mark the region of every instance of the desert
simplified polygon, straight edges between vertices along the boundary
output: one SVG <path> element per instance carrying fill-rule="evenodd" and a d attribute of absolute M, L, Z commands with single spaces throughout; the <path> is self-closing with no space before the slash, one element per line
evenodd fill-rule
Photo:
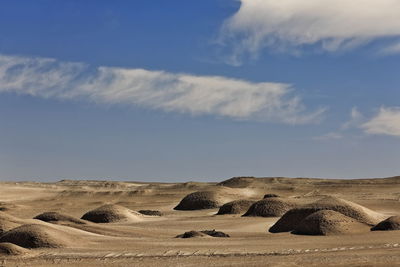
<path fill-rule="evenodd" d="M 400 261 L 400 233 L 399 229 L 400 201 L 400 177 L 372 179 L 336 179 L 235 177 L 221 182 L 156 183 L 90 180 L 64 180 L 57 182 L 0 182 L 0 266 L 212 266 L 397 266 Z"/>
<path fill-rule="evenodd" d="M 0 0 L 0 266 L 46 267 L 55 266 L 87 267 L 230 266 L 243 267 L 330 266 L 383 267 L 400 266 L 400 0 L 73 0 Z"/>

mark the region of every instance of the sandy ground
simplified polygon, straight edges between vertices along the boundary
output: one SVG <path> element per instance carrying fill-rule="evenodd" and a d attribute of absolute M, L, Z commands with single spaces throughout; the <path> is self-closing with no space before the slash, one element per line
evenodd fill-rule
<path fill-rule="evenodd" d="M 0 266 L 196 266 L 400 266 L 400 231 L 368 232 L 357 234 L 326 236 L 305 236 L 286 233 L 271 234 L 266 230 L 280 218 L 242 217 L 238 215 L 223 215 L 215 216 L 217 209 L 194 211 L 178 211 L 172 210 L 186 194 L 201 190 L 218 190 L 221 186 L 214 183 L 149 183 L 127 182 L 85 181 L 72 181 L 68 180 L 55 183 L 9 182 L 0 182 L 0 211 L 22 219 L 31 219 L 44 211 L 55 211 L 79 218 L 86 212 L 105 204 L 117 204 L 133 210 L 149 209 L 163 211 L 164 217 L 146 216 L 141 221 L 78 225 L 65 223 L 55 226 L 77 237 L 65 248 L 33 249 L 23 256 L 5 256 L 0 254 Z M 260 200 L 267 193 L 272 193 L 306 202 L 312 202 L 326 195 L 330 195 L 350 200 L 387 216 L 400 215 L 400 178 L 359 180 L 335 180 L 273 178 L 269 179 L 253 179 L 229 182 L 223 184 L 233 189 L 232 193 L 238 199 Z M 174 236 L 190 230 L 207 230 L 214 229 L 230 234 L 231 238 L 204 238 L 178 239 Z"/>

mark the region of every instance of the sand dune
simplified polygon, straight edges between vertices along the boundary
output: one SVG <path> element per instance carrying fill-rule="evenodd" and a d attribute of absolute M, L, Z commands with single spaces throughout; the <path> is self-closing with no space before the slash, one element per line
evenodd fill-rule
<path fill-rule="evenodd" d="M 209 209 L 218 208 L 224 204 L 233 200 L 235 197 L 234 191 L 227 188 L 218 187 L 211 191 L 199 191 L 191 193 L 184 197 L 174 209 L 177 210 L 194 210 Z"/>
<path fill-rule="evenodd" d="M 193 210 L 208 209 L 217 208 L 219 207 L 229 200 L 223 196 L 220 196 L 217 192 L 211 191 L 199 191 L 190 194 L 184 197 L 180 202 L 174 209 L 177 210 Z"/>
<path fill-rule="evenodd" d="M 313 203 L 289 210 L 268 230 L 273 233 L 281 232 L 285 232 L 294 230 L 300 222 L 308 216 L 318 211 L 323 210 L 330 210 L 338 212 L 344 215 L 354 219 L 359 222 L 369 225 L 373 225 L 380 221 L 384 216 L 384 215 L 377 212 L 371 210 L 358 204 L 339 198 L 329 196 L 321 199 Z"/>
<path fill-rule="evenodd" d="M 40 220 L 46 222 L 51 222 L 55 223 L 60 222 L 70 222 L 80 224 L 85 224 L 86 222 L 80 219 L 74 218 L 74 217 L 69 215 L 63 214 L 56 212 L 45 212 L 34 217 L 34 219 Z"/>
<path fill-rule="evenodd" d="M 234 177 L 225 181 L 220 182 L 218 185 L 235 188 L 246 188 L 250 186 L 252 184 L 258 180 L 254 177 Z"/>
<path fill-rule="evenodd" d="M 243 216 L 246 217 L 246 216 L 261 217 L 278 217 L 283 215 L 284 213 L 293 208 L 296 207 L 296 203 L 292 200 L 288 199 L 273 197 L 275 198 L 266 198 L 262 200 L 256 202 L 250 206 L 250 207 Z"/>
<path fill-rule="evenodd" d="M 47 226 L 34 224 L 30 224 L 17 227 L 4 233 L 0 237 L 0 243 L 5 242 L 12 243 L 19 246 L 26 248 L 50 248 L 65 247 L 72 243 L 73 239 L 63 232 L 53 228 Z"/>
<path fill-rule="evenodd" d="M 134 222 L 139 221 L 144 217 L 140 213 L 133 211 L 122 206 L 116 205 L 108 204 L 87 212 L 83 215 L 81 219 L 97 223 L 110 223 L 123 221 L 127 221 Z"/>
<path fill-rule="evenodd" d="M 384 218 L 384 215 L 367 208 L 356 203 L 335 197 L 328 196 L 328 197 L 323 198 L 312 204 L 308 206 L 312 208 L 325 209 L 329 209 L 337 211 L 345 215 L 355 219 L 363 223 L 371 225 L 375 224 Z"/>
<path fill-rule="evenodd" d="M 354 219 L 332 210 L 322 210 L 315 212 L 305 218 L 297 224 L 292 233 L 306 235 L 329 235 L 344 234 L 365 232 L 369 230 L 369 227 L 366 225 L 361 223 Z"/>
<path fill-rule="evenodd" d="M 218 208 L 227 203 L 236 200 L 253 197 L 258 194 L 254 190 L 245 188 L 241 189 L 231 188 L 223 186 L 215 186 L 206 191 L 201 191 L 193 192 L 185 196 L 174 209 L 177 210 L 194 210 L 209 209 Z"/>
<path fill-rule="evenodd" d="M 217 213 L 217 215 L 232 214 L 242 214 L 247 211 L 250 207 L 252 205 L 256 202 L 255 201 L 249 200 L 237 200 L 233 201 L 226 203 L 220 207 Z"/>

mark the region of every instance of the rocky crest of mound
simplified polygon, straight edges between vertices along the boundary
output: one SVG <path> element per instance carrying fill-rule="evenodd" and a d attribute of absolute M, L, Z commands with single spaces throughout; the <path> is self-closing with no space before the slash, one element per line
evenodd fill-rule
<path fill-rule="evenodd" d="M 0 243 L 0 255 L 15 256 L 23 255 L 29 253 L 29 250 L 26 249 L 11 243 Z"/>
<path fill-rule="evenodd" d="M 266 199 L 266 198 L 270 198 L 281 197 L 279 195 L 275 194 L 265 194 L 263 198 Z"/>
<path fill-rule="evenodd" d="M 292 209 L 285 213 L 269 230 L 269 231 L 273 233 L 282 232 L 286 232 L 294 230 L 297 225 L 304 219 L 308 216 L 315 212 L 322 210 L 332 210 L 340 213 L 348 217 L 352 218 L 361 223 L 369 225 L 373 225 L 380 221 L 382 215 L 364 207 L 358 204 L 345 200 L 334 197 L 326 197 L 322 199 L 310 204 L 306 205 L 302 207 Z"/>
<path fill-rule="evenodd" d="M 250 207 L 247 211 L 243 216 L 262 217 L 277 217 L 281 216 L 286 212 L 291 209 L 295 207 L 294 203 L 286 199 L 280 198 L 268 198 L 256 202 L 250 206 Z"/>
<path fill-rule="evenodd" d="M 223 232 L 214 230 L 192 231 L 194 230 L 187 232 L 186 232 L 183 234 L 176 236 L 176 238 L 186 238 L 205 237 L 221 237 L 223 238 L 230 237 L 229 235 Z"/>
<path fill-rule="evenodd" d="M 243 188 L 247 187 L 257 180 L 257 178 L 253 177 L 234 177 L 227 180 L 221 182 L 217 184 L 219 185 L 234 188 Z"/>
<path fill-rule="evenodd" d="M 317 211 L 319 211 L 317 209 L 295 208 L 288 211 L 270 228 L 269 227 L 269 232 L 273 233 L 284 232 L 288 232 L 294 230 L 294 229 L 298 224 L 299 223 L 308 216 Z"/>
<path fill-rule="evenodd" d="M 131 210 L 122 206 L 116 205 L 108 204 L 90 211 L 84 214 L 81 219 L 97 223 L 110 223 L 124 221 L 137 221 L 141 220 L 142 216 L 140 213 Z"/>
<path fill-rule="evenodd" d="M 230 237 L 229 235 L 223 232 L 219 231 L 216 231 L 215 229 L 213 230 L 206 230 L 200 231 L 203 233 L 213 237 Z"/>
<path fill-rule="evenodd" d="M 368 226 L 359 222 L 352 218 L 346 216 L 338 212 L 331 210 L 322 210 L 315 212 L 303 219 L 295 228 L 292 233 L 296 234 L 307 235 L 330 235 L 352 233 L 367 231 Z"/>
<path fill-rule="evenodd" d="M 336 197 L 329 196 L 317 201 L 310 205 L 312 208 L 333 210 L 341 213 L 347 216 L 355 219 L 360 222 L 370 225 L 375 225 L 384 218 L 382 214 L 369 209 L 356 203 Z"/>
<path fill-rule="evenodd" d="M 6 242 L 8 243 L 12 243 L 21 247 L 28 248 L 53 248 L 64 247 L 68 245 L 69 239 L 64 232 L 58 230 L 44 225 L 30 224 L 26 224 L 28 225 L 23 225 L 8 231 L 4 233 L 0 236 L 0 243 Z"/>
<path fill-rule="evenodd" d="M 176 238 L 188 238 L 205 237 L 209 237 L 209 236 L 199 231 L 196 231 L 192 230 L 176 236 Z"/>
<path fill-rule="evenodd" d="M 232 214 L 241 214 L 247 211 L 251 205 L 255 203 L 255 201 L 247 200 L 237 200 L 229 202 L 221 206 L 217 214 L 217 215 Z"/>
<path fill-rule="evenodd" d="M 392 216 L 383 221 L 379 223 L 370 230 L 372 231 L 381 231 L 400 230 L 400 216 Z"/>
<path fill-rule="evenodd" d="M 210 209 L 217 208 L 219 207 L 225 203 L 225 199 L 216 192 L 212 191 L 199 191 L 190 194 L 184 197 L 180 202 L 174 209 L 177 210 L 191 210 Z"/>
<path fill-rule="evenodd" d="M 46 222 L 70 222 L 78 224 L 85 224 L 86 222 L 82 220 L 75 218 L 69 215 L 62 214 L 57 212 L 45 212 L 34 217 L 34 219 L 40 220 Z"/>
<path fill-rule="evenodd" d="M 149 216 L 161 216 L 164 214 L 160 211 L 156 210 L 139 210 L 138 212 L 141 214 Z"/>

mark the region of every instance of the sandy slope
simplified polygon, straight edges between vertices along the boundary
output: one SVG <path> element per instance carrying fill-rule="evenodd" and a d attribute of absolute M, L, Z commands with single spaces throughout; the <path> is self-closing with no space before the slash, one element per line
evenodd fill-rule
<path fill-rule="evenodd" d="M 197 183 L 193 182 L 177 184 L 92 181 L 66 181 L 55 183 L 0 183 L 0 209 L 17 224 L 29 224 L 36 223 L 56 230 L 69 240 L 61 248 L 51 248 L 33 249 L 22 255 L 12 256 L 0 254 L 0 266 L 15 266 L 19 265 L 40 266 L 58 265 L 63 266 L 177 266 L 291 266 L 306 265 L 311 266 L 360 265 L 395 266 L 400 264 L 400 231 L 378 232 L 365 231 L 361 233 L 329 236 L 305 236 L 286 233 L 271 234 L 266 230 L 280 218 L 244 217 L 240 214 L 230 215 L 215 215 L 218 209 L 186 211 L 177 211 L 173 209 L 185 195 L 197 191 L 221 191 L 221 186 L 213 183 Z M 327 195 L 331 195 L 355 202 L 386 216 L 400 215 L 400 178 L 359 180 L 290 179 L 284 178 L 268 178 L 260 179 L 249 178 L 228 180 L 222 184 L 234 190 L 229 190 L 229 199 L 242 199 L 261 200 L 266 193 L 274 193 L 286 198 L 292 199 L 299 203 L 311 203 Z M 31 219 L 37 215 L 47 211 L 53 211 L 79 218 L 88 211 L 106 204 L 116 204 L 134 211 L 146 209 L 163 211 L 164 216 L 144 216 L 140 221 L 124 220 L 119 222 L 98 224 L 90 222 L 79 224 L 69 221 L 59 221 L 54 224 Z M 206 238 L 178 239 L 174 237 L 187 231 L 214 229 L 230 234 L 231 238 Z"/>

